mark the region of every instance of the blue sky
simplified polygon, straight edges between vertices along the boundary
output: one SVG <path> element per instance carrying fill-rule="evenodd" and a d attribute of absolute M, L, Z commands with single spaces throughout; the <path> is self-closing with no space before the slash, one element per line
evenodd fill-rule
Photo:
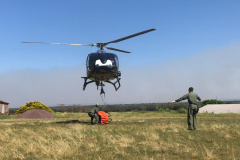
<path fill-rule="evenodd" d="M 0 89 L 5 91 L 0 94 L 0 99 L 9 102 L 11 107 L 19 107 L 29 101 L 41 101 L 47 105 L 66 104 L 87 104 L 102 103 L 99 93 L 94 85 L 87 87 L 86 91 L 82 91 L 83 81 L 80 76 L 86 76 L 85 63 L 88 54 L 98 49 L 84 46 L 49 45 L 41 44 L 24 44 L 20 41 L 32 41 L 89 44 L 100 42 L 106 42 L 155 27 L 158 30 L 108 46 L 130 51 L 132 54 L 116 53 L 120 61 L 120 70 L 122 74 L 122 86 L 116 93 L 112 86 L 106 86 L 106 102 L 111 104 L 118 103 L 167 102 L 185 94 L 189 86 L 193 86 L 198 94 L 205 99 L 213 98 L 226 99 L 233 99 L 240 98 L 240 88 L 238 84 L 240 76 L 238 63 L 240 52 L 240 20 L 240 1 L 234 0 L 202 1 L 181 0 L 154 0 L 148 1 L 130 0 L 106 0 L 102 1 L 96 0 L 85 1 L 81 0 L 1 0 L 0 11 L 0 54 L 1 58 L 0 65 Z"/>

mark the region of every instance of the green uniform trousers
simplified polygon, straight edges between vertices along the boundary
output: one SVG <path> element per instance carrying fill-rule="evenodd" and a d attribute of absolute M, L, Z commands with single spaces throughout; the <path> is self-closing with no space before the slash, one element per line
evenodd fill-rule
<path fill-rule="evenodd" d="M 196 129 L 197 125 L 196 115 L 197 113 L 197 105 L 193 104 L 189 104 L 188 113 L 187 119 L 188 125 L 188 129 L 191 130 Z"/>
<path fill-rule="evenodd" d="M 88 113 L 88 114 L 91 118 L 91 124 L 98 124 L 99 120 L 99 116 L 91 112 Z M 95 122 L 93 122 L 93 121 L 95 117 Z"/>

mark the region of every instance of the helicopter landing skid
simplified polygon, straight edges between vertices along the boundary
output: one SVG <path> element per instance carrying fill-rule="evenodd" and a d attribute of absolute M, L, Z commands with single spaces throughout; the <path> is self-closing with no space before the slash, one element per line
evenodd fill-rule
<path fill-rule="evenodd" d="M 113 85 L 116 91 L 120 88 L 121 84 L 120 83 L 120 79 L 122 78 L 117 78 L 117 81 L 113 83 L 114 82 L 108 81 L 104 81 L 108 83 L 109 83 Z M 118 83 L 118 86 L 115 85 Z"/>
<path fill-rule="evenodd" d="M 92 80 L 92 81 L 87 82 L 87 81 L 89 77 L 80 77 L 85 79 L 84 80 L 83 90 L 85 90 L 86 86 L 91 83 L 96 82 Z"/>
<path fill-rule="evenodd" d="M 85 90 L 87 85 L 91 83 L 95 82 L 97 86 L 97 90 L 100 85 L 101 87 L 101 93 L 105 92 L 103 90 L 104 83 L 103 85 L 102 80 L 101 82 L 92 80 L 93 81 L 88 81 L 88 82 L 86 81 L 90 78 L 88 77 L 80 77 L 85 79 L 84 80 L 83 90 Z M 117 78 L 116 82 L 106 81 L 104 81 L 113 85 L 116 91 L 120 88 L 121 84 L 120 83 L 120 79 L 122 78 L 117 77 L 116 80 Z M 118 84 L 118 86 L 115 85 Z"/>

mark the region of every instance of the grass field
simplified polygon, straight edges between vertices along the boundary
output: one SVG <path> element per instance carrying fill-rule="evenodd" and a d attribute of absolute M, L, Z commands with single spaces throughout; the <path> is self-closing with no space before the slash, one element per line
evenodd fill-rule
<path fill-rule="evenodd" d="M 187 130 L 186 115 L 178 113 L 144 112 L 123 112 L 121 113 L 111 113 L 113 121 L 107 125 L 90 125 L 90 119 L 86 113 L 56 113 L 54 119 L 38 120 L 14 119 L 14 116 L 0 117 L 0 159 L 35 159 L 47 160 L 50 159 L 67 159 L 71 160 L 100 159 L 111 160 L 115 159 L 132 160 L 138 159 L 142 160 L 169 159 L 210 159 L 235 160 L 240 159 L 240 114 L 198 114 L 198 127 L 196 131 L 191 131 Z"/>

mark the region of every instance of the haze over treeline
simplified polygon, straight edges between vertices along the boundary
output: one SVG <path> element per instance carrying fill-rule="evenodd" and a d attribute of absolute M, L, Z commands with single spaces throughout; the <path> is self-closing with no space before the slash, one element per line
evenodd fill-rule
<path fill-rule="evenodd" d="M 240 63 L 238 62 L 240 58 L 240 46 L 237 42 L 222 48 L 220 48 L 191 56 L 178 59 L 173 59 L 165 63 L 133 66 L 121 66 L 122 76 L 122 86 L 117 93 L 109 83 L 105 88 L 106 95 L 105 100 L 108 104 L 147 103 L 169 102 L 178 98 L 186 93 L 189 86 L 193 86 L 198 94 L 203 99 L 239 99 L 240 85 L 239 86 L 240 72 Z M 2 99 L 10 103 L 10 107 L 19 107 L 30 101 L 40 101 L 48 106 L 60 104 L 88 104 L 103 103 L 97 90 L 94 84 L 87 86 L 86 90 L 82 91 L 83 80 L 80 76 L 85 75 L 85 66 L 76 66 L 76 67 L 65 69 L 56 69 L 47 71 L 29 70 L 14 71 L 6 73 L 1 73 L 2 78 L 0 82 L 1 90 L 4 90 L 4 94 L 0 95 Z"/>

